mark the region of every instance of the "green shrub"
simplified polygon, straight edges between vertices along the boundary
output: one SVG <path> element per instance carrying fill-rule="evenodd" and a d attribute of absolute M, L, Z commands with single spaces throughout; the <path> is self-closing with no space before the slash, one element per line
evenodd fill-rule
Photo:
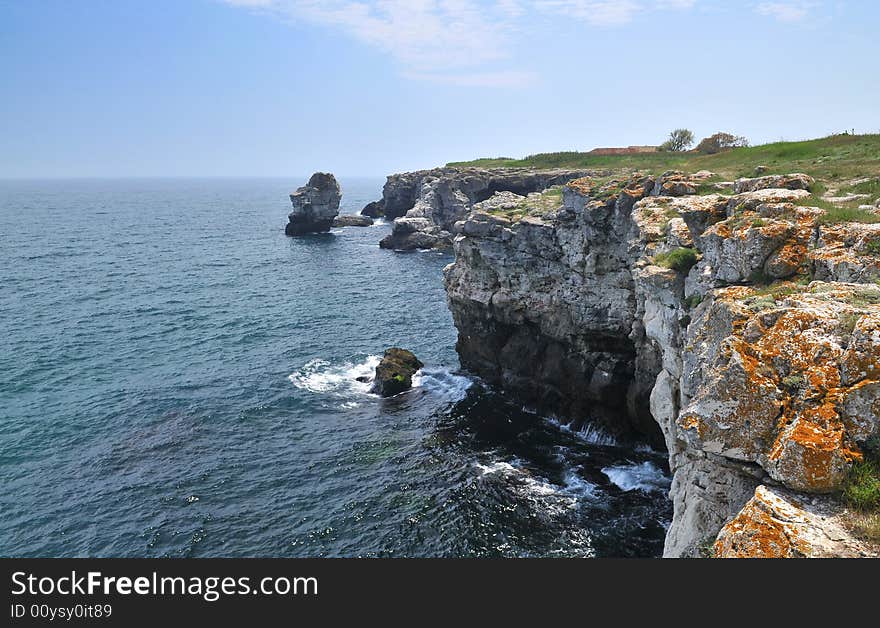
<path fill-rule="evenodd" d="M 680 247 L 667 252 L 654 256 L 654 263 L 659 266 L 677 271 L 686 274 L 697 262 L 697 252 L 691 248 Z"/>
<path fill-rule="evenodd" d="M 852 469 L 843 490 L 843 496 L 846 502 L 854 508 L 863 511 L 875 510 L 880 508 L 880 462 L 872 458 L 867 458 L 862 462 L 857 462 Z"/>

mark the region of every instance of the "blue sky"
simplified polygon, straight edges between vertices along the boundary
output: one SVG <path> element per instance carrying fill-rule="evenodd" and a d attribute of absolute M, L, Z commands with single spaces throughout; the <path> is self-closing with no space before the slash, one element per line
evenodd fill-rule
<path fill-rule="evenodd" d="M 880 132 L 880 81 L 878 77 L 880 4 L 871 0 L 798 0 L 723 2 L 712 0 L 439 0 L 433 1 L 293 0 L 0 0 L 0 177 L 203 176 L 299 176 L 321 169 L 344 175 L 380 175 L 482 156 L 520 156 L 536 152 L 661 142 L 672 127 L 688 126 L 700 137 L 722 130 L 747 136 L 753 143 L 815 137 L 842 130 Z"/>

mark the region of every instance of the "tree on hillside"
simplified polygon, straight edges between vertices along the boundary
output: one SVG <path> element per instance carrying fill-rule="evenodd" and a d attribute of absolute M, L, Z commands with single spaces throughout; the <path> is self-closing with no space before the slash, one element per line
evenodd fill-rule
<path fill-rule="evenodd" d="M 660 146 L 660 150 L 674 152 L 682 152 L 688 149 L 694 142 L 694 134 L 690 130 L 682 128 L 683 129 L 677 129 L 670 133 L 669 138 Z"/>
<path fill-rule="evenodd" d="M 734 134 L 720 132 L 702 140 L 697 147 L 697 151 L 706 154 L 715 154 L 723 151 L 741 147 L 749 147 L 749 142 L 745 137 L 732 135 Z"/>

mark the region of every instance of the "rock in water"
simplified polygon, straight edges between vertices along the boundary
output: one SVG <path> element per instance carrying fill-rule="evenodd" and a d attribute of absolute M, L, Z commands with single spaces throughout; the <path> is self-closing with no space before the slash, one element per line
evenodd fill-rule
<path fill-rule="evenodd" d="M 399 348 L 391 348 L 386 350 L 382 359 L 376 369 L 374 382 L 371 391 L 385 397 L 389 397 L 410 389 L 412 385 L 412 377 L 423 365 L 412 352 Z"/>
<path fill-rule="evenodd" d="M 365 227 L 372 226 L 374 221 L 369 216 L 361 215 L 355 215 L 348 214 L 344 215 L 340 215 L 335 218 L 333 222 L 333 227 L 348 227 L 352 226 L 357 227 Z"/>
<path fill-rule="evenodd" d="M 286 226 L 285 232 L 289 237 L 307 233 L 328 232 L 333 225 L 333 221 L 338 214 L 341 197 L 341 189 L 333 174 L 319 172 L 312 175 L 306 186 L 301 187 L 289 195 L 294 210 L 289 215 L 289 222 Z"/>
<path fill-rule="evenodd" d="M 372 218 L 379 218 L 384 216 L 384 201 L 375 201 L 366 205 L 361 212 L 361 215 L 366 216 Z"/>

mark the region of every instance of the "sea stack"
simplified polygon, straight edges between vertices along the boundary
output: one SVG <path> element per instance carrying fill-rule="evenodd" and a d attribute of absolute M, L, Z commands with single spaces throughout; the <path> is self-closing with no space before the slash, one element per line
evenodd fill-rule
<path fill-rule="evenodd" d="M 286 226 L 285 233 L 289 236 L 296 236 L 308 233 L 328 232 L 333 225 L 334 220 L 338 214 L 341 197 L 341 189 L 338 182 L 333 174 L 317 172 L 311 176 L 307 184 L 289 195 L 294 210 L 289 214 L 289 222 Z"/>
<path fill-rule="evenodd" d="M 372 392 L 384 397 L 389 397 L 405 391 L 412 387 L 412 376 L 424 366 L 413 353 L 405 349 L 397 348 L 389 348 L 385 352 L 383 357 L 376 369 Z"/>

